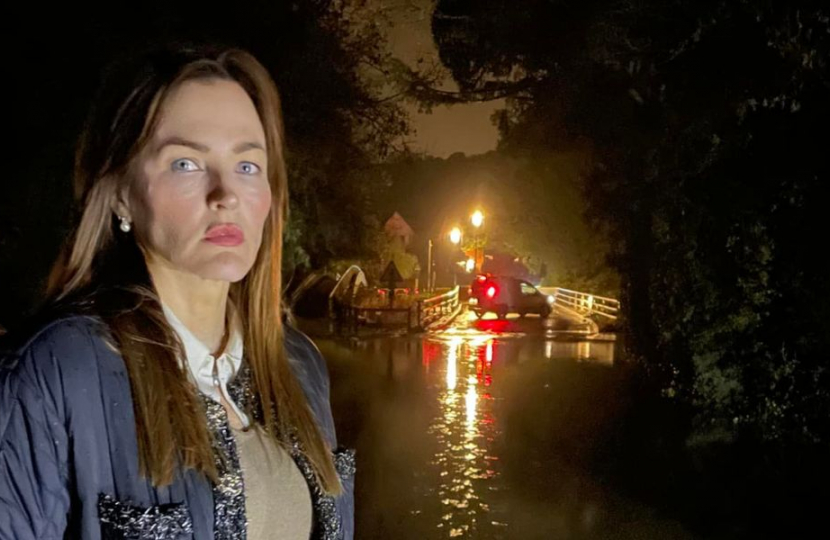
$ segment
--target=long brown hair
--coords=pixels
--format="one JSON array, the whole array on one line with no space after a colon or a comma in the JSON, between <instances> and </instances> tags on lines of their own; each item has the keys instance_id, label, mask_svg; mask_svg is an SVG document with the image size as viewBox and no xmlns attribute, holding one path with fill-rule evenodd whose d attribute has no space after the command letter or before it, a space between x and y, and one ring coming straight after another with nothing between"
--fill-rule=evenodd
<instances>
[{"instance_id":1,"label":"long brown hair","mask_svg":"<svg viewBox=\"0 0 830 540\"><path fill-rule=\"evenodd\" d=\"M261 247L250 273L238 283L232 284L229 293L243 323L245 359L252 371L254 391L258 394L266 430L279 444L287 444L287 433L295 433L325 492L334 495L342 491L330 450L321 433L303 392L288 363L281 314L281 273L283 224L287 210L287 181L283 150L283 131L278 91L266 69L249 53L235 49L216 51L200 48L177 47L157 51L110 71L95 102L77 149L74 176L75 194L82 211L77 228L54 267L49 282L49 295L55 304L70 305L92 311L106 323L113 346L121 353L129 373L133 397L141 472L157 486L172 483L179 467L197 469L215 480L217 475L204 409L183 368L181 345L165 318L142 253L134 235L121 233L112 210L116 195L130 179L130 165L155 132L162 104L171 91L190 80L218 79L235 81L246 90L256 107L265 132L268 158L268 176L272 193L272 206L264 228Z\"/></svg>"}]
</instances>

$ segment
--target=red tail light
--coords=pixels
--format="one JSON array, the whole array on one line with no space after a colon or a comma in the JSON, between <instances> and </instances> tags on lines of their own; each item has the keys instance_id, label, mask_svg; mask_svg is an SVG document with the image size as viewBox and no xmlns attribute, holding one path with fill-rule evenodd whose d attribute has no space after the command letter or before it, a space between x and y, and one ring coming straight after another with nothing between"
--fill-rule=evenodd
<instances>
[{"instance_id":1,"label":"red tail light","mask_svg":"<svg viewBox=\"0 0 830 540\"><path fill-rule=\"evenodd\" d=\"M487 290L487 296L491 299L495 297L497 293L498 292L496 287L494 286L490 286Z\"/></svg>"}]
</instances>

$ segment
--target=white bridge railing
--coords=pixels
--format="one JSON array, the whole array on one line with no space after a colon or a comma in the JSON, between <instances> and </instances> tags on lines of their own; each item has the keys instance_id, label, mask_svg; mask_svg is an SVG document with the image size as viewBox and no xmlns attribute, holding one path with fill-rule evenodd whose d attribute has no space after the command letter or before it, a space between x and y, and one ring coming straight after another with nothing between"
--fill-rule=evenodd
<instances>
[{"instance_id":1,"label":"white bridge railing","mask_svg":"<svg viewBox=\"0 0 830 540\"><path fill-rule=\"evenodd\" d=\"M540 289L553 297L555 306L559 306L567 308L583 316L587 317L593 315L599 316L611 321L618 319L620 308L620 303L617 299L599 296L588 293L556 287Z\"/></svg>"}]
</instances>

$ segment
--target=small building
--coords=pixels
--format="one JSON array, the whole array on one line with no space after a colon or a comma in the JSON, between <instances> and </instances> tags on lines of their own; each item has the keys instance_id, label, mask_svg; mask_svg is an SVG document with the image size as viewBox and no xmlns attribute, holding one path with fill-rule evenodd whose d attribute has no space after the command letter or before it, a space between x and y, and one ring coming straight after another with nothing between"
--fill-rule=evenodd
<instances>
[{"instance_id":1,"label":"small building","mask_svg":"<svg viewBox=\"0 0 830 540\"><path fill-rule=\"evenodd\" d=\"M398 212L395 212L387 221L384 226L384 229L387 235L391 239L398 240L402 242L404 248L408 247L414 235L414 231L410 226Z\"/></svg>"}]
</instances>

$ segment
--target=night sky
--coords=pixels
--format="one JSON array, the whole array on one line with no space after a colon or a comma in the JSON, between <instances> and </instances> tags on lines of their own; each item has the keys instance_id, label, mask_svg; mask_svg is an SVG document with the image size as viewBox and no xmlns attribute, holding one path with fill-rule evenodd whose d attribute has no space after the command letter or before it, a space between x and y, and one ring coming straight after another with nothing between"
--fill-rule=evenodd
<instances>
[{"instance_id":1,"label":"night sky","mask_svg":"<svg viewBox=\"0 0 830 540\"><path fill-rule=\"evenodd\" d=\"M491 102L435 107L431 114L420 113L414 105L407 106L415 133L411 139L411 148L439 157L446 157L457 152L472 155L485 153L496 148L498 134L490 119L492 113L504 105L503 99ZM401 0L396 2L386 2L389 6L389 17L392 24L389 30L389 45L392 53L411 66L416 66L419 58L428 62L437 60L438 53L434 44L431 31L431 16L434 0ZM440 88L450 91L459 89L449 75Z\"/></svg>"}]
</instances>

